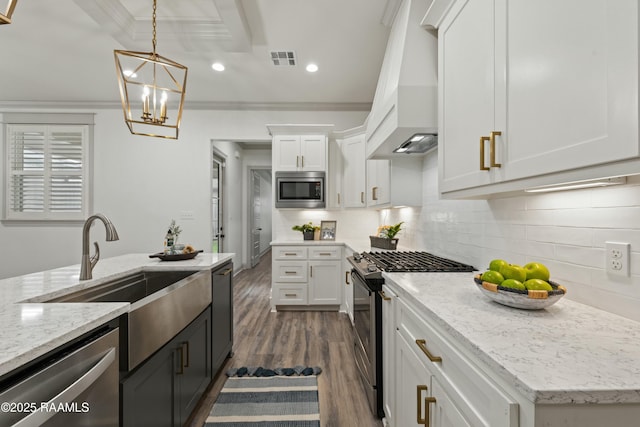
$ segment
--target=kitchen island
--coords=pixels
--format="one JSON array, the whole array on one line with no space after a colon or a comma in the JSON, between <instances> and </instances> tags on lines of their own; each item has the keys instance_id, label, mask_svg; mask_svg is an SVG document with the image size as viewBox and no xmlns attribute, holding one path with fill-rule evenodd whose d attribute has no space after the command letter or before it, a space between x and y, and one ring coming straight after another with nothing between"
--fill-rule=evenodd
<instances>
[{"instance_id":1,"label":"kitchen island","mask_svg":"<svg viewBox=\"0 0 640 427\"><path fill-rule=\"evenodd\" d=\"M415 353L431 376L427 393L444 390L442 401L449 395L458 409L447 409L461 417L456 425L555 426L594 426L598 425L635 426L640 418L640 323L563 298L554 305L542 310L522 310L504 306L489 300L476 289L472 273L382 273L394 299L398 345L405 341ZM397 373L395 414L402 413L403 380L402 373ZM418 340L436 356L443 356L441 361L427 360ZM416 390L406 391L414 403ZM474 377L473 384L456 384ZM502 400L506 403L502 406L488 407ZM403 365L403 360L396 360L396 365ZM439 425L440 419L431 425ZM437 410L430 413L443 414Z\"/></svg>"},{"instance_id":2,"label":"kitchen island","mask_svg":"<svg viewBox=\"0 0 640 427\"><path fill-rule=\"evenodd\" d=\"M0 280L0 320L3 326L0 336L1 347L0 352L0 377L62 345L128 312L131 304L122 302L60 303L43 303L49 300L66 294L100 285L113 280L144 271L189 271L212 270L232 260L233 254L220 254L202 253L191 260L164 262L157 259L150 259L147 254L129 254L100 260L93 271L93 279L83 281L79 281L80 265L76 265Z\"/></svg>"}]
</instances>

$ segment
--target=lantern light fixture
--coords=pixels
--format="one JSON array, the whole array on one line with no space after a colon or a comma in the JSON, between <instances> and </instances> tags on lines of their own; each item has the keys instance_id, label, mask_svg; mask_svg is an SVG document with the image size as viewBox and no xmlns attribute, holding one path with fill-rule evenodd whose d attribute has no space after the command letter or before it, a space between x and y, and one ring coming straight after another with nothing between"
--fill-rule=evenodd
<instances>
[{"instance_id":1,"label":"lantern light fixture","mask_svg":"<svg viewBox=\"0 0 640 427\"><path fill-rule=\"evenodd\" d=\"M8 0L6 11L4 14L0 13L0 25L5 24L11 24L11 18L15 8L18 0Z\"/></svg>"},{"instance_id":2,"label":"lantern light fixture","mask_svg":"<svg viewBox=\"0 0 640 427\"><path fill-rule=\"evenodd\" d=\"M170 139L177 139L182 115L186 87L187 73L187 67L156 53L156 0L153 0L153 12L152 16L153 32L152 40L153 52L141 52L121 50L114 50L114 54L124 118L129 129L132 134Z\"/></svg>"}]
</instances>

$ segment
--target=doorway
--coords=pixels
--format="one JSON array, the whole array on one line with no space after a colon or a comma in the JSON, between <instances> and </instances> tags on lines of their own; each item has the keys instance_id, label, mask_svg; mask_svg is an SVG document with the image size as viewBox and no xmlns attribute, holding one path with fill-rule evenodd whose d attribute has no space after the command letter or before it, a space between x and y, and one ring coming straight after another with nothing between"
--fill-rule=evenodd
<instances>
[{"instance_id":1,"label":"doorway","mask_svg":"<svg viewBox=\"0 0 640 427\"><path fill-rule=\"evenodd\" d=\"M249 206L252 206L249 210L249 238L250 264L251 268L255 267L263 254L269 250L272 237L271 217L272 209L272 177L270 168L257 168L249 168Z\"/></svg>"},{"instance_id":2,"label":"doorway","mask_svg":"<svg viewBox=\"0 0 640 427\"><path fill-rule=\"evenodd\" d=\"M211 205L211 253L220 253L224 251L224 231L223 218L224 200L223 196L224 174L225 163L223 155L217 152L214 147L212 155Z\"/></svg>"}]
</instances>

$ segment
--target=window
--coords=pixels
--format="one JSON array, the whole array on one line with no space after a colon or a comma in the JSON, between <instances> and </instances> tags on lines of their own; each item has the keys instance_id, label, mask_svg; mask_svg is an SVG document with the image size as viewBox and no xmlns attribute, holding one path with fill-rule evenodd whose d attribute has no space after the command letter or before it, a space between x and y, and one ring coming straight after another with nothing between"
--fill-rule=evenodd
<instances>
[{"instance_id":1,"label":"window","mask_svg":"<svg viewBox=\"0 0 640 427\"><path fill-rule=\"evenodd\" d=\"M66 124L7 124L5 135L5 167L4 220L83 220L89 211L88 207L89 165L88 159L90 130L88 125Z\"/></svg>"}]
</instances>

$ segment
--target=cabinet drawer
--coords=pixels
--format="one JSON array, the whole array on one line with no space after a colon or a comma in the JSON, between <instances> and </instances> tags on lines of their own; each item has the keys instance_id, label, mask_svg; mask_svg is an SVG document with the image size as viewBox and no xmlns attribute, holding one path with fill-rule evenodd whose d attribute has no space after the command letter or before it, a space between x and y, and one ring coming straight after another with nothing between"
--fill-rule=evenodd
<instances>
[{"instance_id":1,"label":"cabinet drawer","mask_svg":"<svg viewBox=\"0 0 640 427\"><path fill-rule=\"evenodd\" d=\"M308 278L307 271L307 261L273 261L272 266L273 267L272 276L274 282L307 282Z\"/></svg>"},{"instance_id":2,"label":"cabinet drawer","mask_svg":"<svg viewBox=\"0 0 640 427\"><path fill-rule=\"evenodd\" d=\"M338 260L342 258L342 246L323 246L319 247L313 247L309 248L309 260L320 260L324 259L331 260Z\"/></svg>"},{"instance_id":3,"label":"cabinet drawer","mask_svg":"<svg viewBox=\"0 0 640 427\"><path fill-rule=\"evenodd\" d=\"M513 427L518 426L518 405L515 399L508 396L494 383L490 379L470 357L452 346L453 339L444 333L437 330L403 301L398 302L397 309L399 332L412 346L413 351L421 358L446 392L456 403L465 416L475 426L498 427ZM430 359L426 352L431 353L432 359L440 357L440 361ZM425 340L420 345L415 340Z\"/></svg>"},{"instance_id":4,"label":"cabinet drawer","mask_svg":"<svg viewBox=\"0 0 640 427\"><path fill-rule=\"evenodd\" d=\"M272 288L272 305L307 305L308 301L307 292L307 285L301 284L275 283Z\"/></svg>"},{"instance_id":5,"label":"cabinet drawer","mask_svg":"<svg viewBox=\"0 0 640 427\"><path fill-rule=\"evenodd\" d=\"M307 260L307 246L274 246L272 250L273 252L273 260Z\"/></svg>"}]
</instances>

